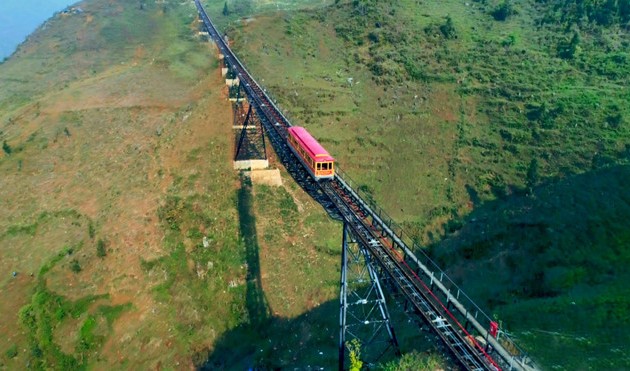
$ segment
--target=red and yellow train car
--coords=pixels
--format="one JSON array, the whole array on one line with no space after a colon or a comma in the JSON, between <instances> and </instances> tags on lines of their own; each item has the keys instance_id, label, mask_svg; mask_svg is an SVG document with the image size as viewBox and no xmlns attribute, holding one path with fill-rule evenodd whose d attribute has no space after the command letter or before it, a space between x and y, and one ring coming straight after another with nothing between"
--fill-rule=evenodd
<instances>
[{"instance_id":1,"label":"red and yellow train car","mask_svg":"<svg viewBox=\"0 0 630 371\"><path fill-rule=\"evenodd\" d=\"M289 147L292 151L305 166L311 175L317 180L334 178L334 158L330 156L328 152L311 136L305 128L293 126L287 129L288 133L288 141Z\"/></svg>"}]
</instances>

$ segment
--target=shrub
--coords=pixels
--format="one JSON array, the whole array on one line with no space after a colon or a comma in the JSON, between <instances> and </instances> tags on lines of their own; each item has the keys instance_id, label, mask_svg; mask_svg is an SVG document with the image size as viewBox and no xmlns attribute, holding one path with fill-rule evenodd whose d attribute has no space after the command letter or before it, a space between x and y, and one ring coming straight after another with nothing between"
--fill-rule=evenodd
<instances>
[{"instance_id":1,"label":"shrub","mask_svg":"<svg viewBox=\"0 0 630 371\"><path fill-rule=\"evenodd\" d=\"M12 153L12 149L9 144L5 141L3 143L2 147L4 152L8 155L10 155Z\"/></svg>"},{"instance_id":2,"label":"shrub","mask_svg":"<svg viewBox=\"0 0 630 371\"><path fill-rule=\"evenodd\" d=\"M99 239L97 243L96 250L97 248L97 256L100 257L105 257L106 255L106 246L105 242L101 239Z\"/></svg>"},{"instance_id":3,"label":"shrub","mask_svg":"<svg viewBox=\"0 0 630 371\"><path fill-rule=\"evenodd\" d=\"M77 273L81 271L82 269L78 261L79 260L73 259L70 264L70 269L75 273Z\"/></svg>"},{"instance_id":4,"label":"shrub","mask_svg":"<svg viewBox=\"0 0 630 371\"><path fill-rule=\"evenodd\" d=\"M491 13L495 20L500 21L505 21L507 18L515 13L512 3L508 0L504 0L499 6L494 9Z\"/></svg>"},{"instance_id":5,"label":"shrub","mask_svg":"<svg viewBox=\"0 0 630 371\"><path fill-rule=\"evenodd\" d=\"M88 231L90 239L93 239L95 236L95 229L94 225L92 221L90 221L88 225Z\"/></svg>"},{"instance_id":6,"label":"shrub","mask_svg":"<svg viewBox=\"0 0 630 371\"><path fill-rule=\"evenodd\" d=\"M532 188L538 184L540 178L539 173L539 169L538 162L536 158L535 158L531 160L531 161L528 168L527 175L526 184L530 193L532 192Z\"/></svg>"},{"instance_id":7,"label":"shrub","mask_svg":"<svg viewBox=\"0 0 630 371\"><path fill-rule=\"evenodd\" d=\"M446 39L453 39L457 38L457 34L451 17L447 15L445 24L444 24L439 27L440 31Z\"/></svg>"},{"instance_id":8,"label":"shrub","mask_svg":"<svg viewBox=\"0 0 630 371\"><path fill-rule=\"evenodd\" d=\"M350 364L350 371L359 371L362 369L363 363L360 358L361 356L361 343L356 339L346 342L346 346L349 352Z\"/></svg>"},{"instance_id":9,"label":"shrub","mask_svg":"<svg viewBox=\"0 0 630 371\"><path fill-rule=\"evenodd\" d=\"M18 346L14 344L8 348L5 353L6 356L11 359L17 356L18 352L17 347Z\"/></svg>"},{"instance_id":10,"label":"shrub","mask_svg":"<svg viewBox=\"0 0 630 371\"><path fill-rule=\"evenodd\" d=\"M373 43L377 43L380 41L380 37L378 32L376 31L371 31L368 35L368 39Z\"/></svg>"},{"instance_id":11,"label":"shrub","mask_svg":"<svg viewBox=\"0 0 630 371\"><path fill-rule=\"evenodd\" d=\"M623 122L623 117L621 113L617 112L618 113L610 114L606 117L606 121L611 128L616 129L620 127Z\"/></svg>"}]
</instances>

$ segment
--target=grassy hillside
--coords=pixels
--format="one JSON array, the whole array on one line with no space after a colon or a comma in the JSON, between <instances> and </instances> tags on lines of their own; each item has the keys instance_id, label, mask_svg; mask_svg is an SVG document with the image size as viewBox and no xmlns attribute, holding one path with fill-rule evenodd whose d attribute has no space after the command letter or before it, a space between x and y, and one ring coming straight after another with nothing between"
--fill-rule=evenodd
<instances>
[{"instance_id":1,"label":"grassy hillside","mask_svg":"<svg viewBox=\"0 0 630 371\"><path fill-rule=\"evenodd\" d=\"M237 367L336 367L340 228L284 174L284 188L251 185L231 169L231 113L210 44L198 40L193 3L88 1L81 5L85 13L55 17L29 39L12 58L0 65L0 172L0 266L6 274L1 280L0 337L0 368L142 368ZM296 122L310 128L365 191L408 228L479 302L490 309L546 369L630 368L626 348L628 328L627 273L630 209L626 190L630 144L629 41L623 0L610 12L569 2L427 1L318 1L281 2L228 0L228 16L221 15L226 1L209 2L211 13L227 31L242 59ZM414 353L403 360L408 364L437 362ZM404 352L415 350L418 340L403 342Z\"/></svg>"},{"instance_id":2,"label":"grassy hillside","mask_svg":"<svg viewBox=\"0 0 630 371\"><path fill-rule=\"evenodd\" d=\"M197 37L196 11L193 3L101 1L82 2L83 13L56 16L29 38L11 58L0 65L0 141L3 147L0 153L0 265L2 269L0 315L0 369L168 368L179 369L201 364L232 330L263 323L267 332L280 334L284 326L304 326L303 341L282 343L287 352L296 354L308 339L328 340L336 331L337 316L322 315L320 322L311 322L307 312L336 297L339 229L328 219L319 206L289 183L286 189L246 188L230 164L233 140L231 112L212 45ZM246 338L239 338L244 368L258 362L258 352ZM274 364L301 364L310 358L282 358L265 339L270 351L263 359ZM270 297L265 307L272 321L261 320L251 299L264 294ZM269 221L281 209L286 232L277 232ZM318 362L335 363L336 353L326 352L326 357L313 353ZM252 246L250 232L254 222L262 239ZM248 222L247 214L260 212L263 216ZM310 326L317 327L320 335L311 335ZM259 276L256 286L249 283L252 276Z\"/></svg>"},{"instance_id":3,"label":"grassy hillside","mask_svg":"<svg viewBox=\"0 0 630 371\"><path fill-rule=\"evenodd\" d=\"M630 179L630 167L626 165L593 171L534 188L530 195L516 195L480 205L463 221L463 229L431 247L437 261L451 272L456 281L475 295L476 299L493 309L494 313L540 361L542 365L559 366L568 369L609 368L626 370L630 365L624 344L629 341L630 307L627 284L629 277L626 268L630 262L630 234L626 219L630 210L627 183Z\"/></svg>"},{"instance_id":4,"label":"grassy hillside","mask_svg":"<svg viewBox=\"0 0 630 371\"><path fill-rule=\"evenodd\" d=\"M153 288L168 276L146 275L140 263L169 253L175 246L170 245L156 215L167 193L195 195L204 189L191 182L173 188L174 179L197 177L213 191L234 192L230 181L213 181L215 172L222 172L225 180L233 176L227 159L219 168L191 155L209 147L218 156L225 156L220 147L229 147L228 130L221 131L221 120L207 126L203 111L213 112L218 117L229 114L229 108L222 105L220 91L208 89L220 83L217 76L207 76L206 71L215 67L211 49L194 39L194 8L165 3L139 9L135 3L93 1L82 4L85 13L55 17L35 33L12 58L1 65L0 128L4 149L0 160L3 210L0 220L0 250L3 272L17 272L17 277L2 277L3 303L0 307L2 320L1 363L12 370L30 363L32 367L77 368L100 364L114 364L143 368L159 364L191 363L189 355L205 344L171 331L175 326L168 321L175 307L154 298ZM235 235L237 229L228 212L218 230ZM229 196L222 204L212 205L218 210L230 208Z\"/></svg>"},{"instance_id":5,"label":"grassy hillside","mask_svg":"<svg viewBox=\"0 0 630 371\"><path fill-rule=\"evenodd\" d=\"M507 327L545 368L630 367L624 345L628 339L628 290L623 270L628 258L628 201L625 190L630 149L629 35L622 7L610 12L611 21L602 23L595 15L569 12L571 2L427 1L338 1L327 9L262 15L228 25L227 30L240 57L296 123L309 127L350 175L421 242L430 246L433 254L479 302L506 323ZM590 13L602 12L603 3L590 4Z\"/></svg>"}]
</instances>

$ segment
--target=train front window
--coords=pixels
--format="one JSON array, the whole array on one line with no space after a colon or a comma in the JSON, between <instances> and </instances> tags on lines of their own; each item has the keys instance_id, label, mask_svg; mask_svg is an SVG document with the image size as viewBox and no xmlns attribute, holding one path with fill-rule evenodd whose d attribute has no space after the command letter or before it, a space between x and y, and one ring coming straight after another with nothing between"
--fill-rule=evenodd
<instances>
[{"instance_id":1,"label":"train front window","mask_svg":"<svg viewBox=\"0 0 630 371\"><path fill-rule=\"evenodd\" d=\"M328 170L328 167L329 163L322 163L322 170Z\"/></svg>"},{"instance_id":2,"label":"train front window","mask_svg":"<svg viewBox=\"0 0 630 371\"><path fill-rule=\"evenodd\" d=\"M322 170L322 163L317 163L317 170Z\"/></svg>"}]
</instances>

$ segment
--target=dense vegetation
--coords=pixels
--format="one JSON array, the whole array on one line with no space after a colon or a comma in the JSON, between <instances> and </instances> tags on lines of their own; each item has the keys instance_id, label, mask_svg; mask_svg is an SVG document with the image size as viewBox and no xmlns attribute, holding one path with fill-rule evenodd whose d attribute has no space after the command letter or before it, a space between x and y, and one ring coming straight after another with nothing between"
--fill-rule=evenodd
<instances>
[{"instance_id":1,"label":"dense vegetation","mask_svg":"<svg viewBox=\"0 0 630 371\"><path fill-rule=\"evenodd\" d=\"M555 0L541 0L540 3L545 4L544 15L539 24L551 24L565 26L577 25L581 27L597 25L598 26L611 26L618 25L627 30L630 25L630 1L626 0L567 0L561 1Z\"/></svg>"}]
</instances>

